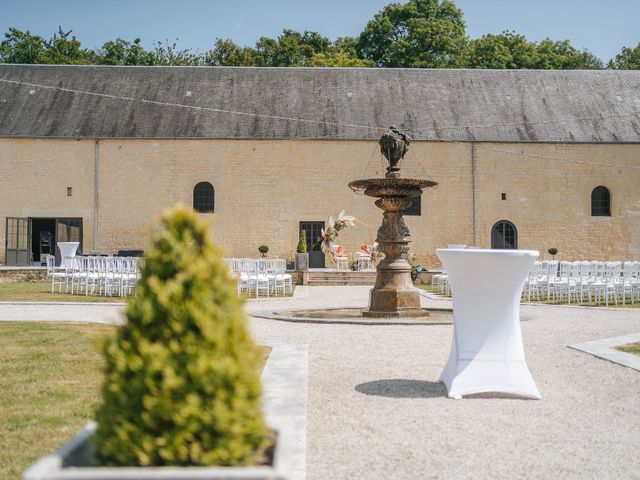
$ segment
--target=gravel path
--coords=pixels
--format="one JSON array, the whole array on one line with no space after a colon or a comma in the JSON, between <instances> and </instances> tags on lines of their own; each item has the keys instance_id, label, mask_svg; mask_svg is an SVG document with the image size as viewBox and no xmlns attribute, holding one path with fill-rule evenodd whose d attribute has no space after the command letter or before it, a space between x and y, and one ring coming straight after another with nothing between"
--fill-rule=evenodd
<instances>
[{"instance_id":1,"label":"gravel path","mask_svg":"<svg viewBox=\"0 0 640 480\"><path fill-rule=\"evenodd\" d=\"M640 332L640 309L598 309L556 306L522 306L522 329L527 362L543 398L539 401L501 398L470 398L457 401L445 398L444 386L436 382L448 356L452 329L450 325L390 326L299 324L254 318L251 324L257 340L309 345L309 379L307 479L319 479L536 478L640 478L640 372L570 349L566 345ZM245 307L250 313L272 309L363 307L367 304L369 287L299 287L294 298L248 302ZM52 305L33 306L1 304L0 320L76 320L114 322L121 307L97 305L86 306ZM450 301L422 297L423 306L447 307Z\"/></svg>"},{"instance_id":2,"label":"gravel path","mask_svg":"<svg viewBox=\"0 0 640 480\"><path fill-rule=\"evenodd\" d=\"M296 324L253 318L253 329L258 340L276 340L309 345L308 479L523 478L640 478L640 373L571 349L566 345L640 331L640 310L613 310L543 306L522 306L523 336L528 365L543 397L541 401L500 398L471 398L458 401L447 399L442 385L436 382L448 356L452 326L380 326ZM367 302L368 287L309 287L309 298L247 303L249 312L270 308L299 308L364 306ZM444 306L446 301L423 299L423 306Z\"/></svg>"}]
</instances>

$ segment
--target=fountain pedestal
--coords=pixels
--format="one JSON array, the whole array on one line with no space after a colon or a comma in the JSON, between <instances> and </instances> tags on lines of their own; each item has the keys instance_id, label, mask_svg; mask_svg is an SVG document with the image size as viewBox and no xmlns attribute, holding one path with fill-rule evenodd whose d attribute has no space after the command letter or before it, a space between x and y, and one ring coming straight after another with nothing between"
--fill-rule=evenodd
<instances>
[{"instance_id":1,"label":"fountain pedestal","mask_svg":"<svg viewBox=\"0 0 640 480\"><path fill-rule=\"evenodd\" d=\"M381 252L385 254L385 258L381 261L377 267L376 283L370 293L369 310L362 313L364 317L398 317L425 316L425 312L421 309L419 292L413 285L411 277L411 267L407 259L409 250L410 234L402 216L403 212L413 204L410 199L399 197L385 197L376 201L376 205L384 211L384 217L382 225L378 231L377 240Z\"/></svg>"},{"instance_id":2,"label":"fountain pedestal","mask_svg":"<svg viewBox=\"0 0 640 480\"><path fill-rule=\"evenodd\" d=\"M353 190L379 199L374 203L383 211L383 222L377 233L378 248L386 256L377 266L376 282L370 293L369 309L363 312L362 316L379 318L392 317L423 317L429 315L421 308L419 291L414 287L411 277L411 267L407 259L411 239L409 230L403 219L403 214L412 204L414 199L421 196L424 189L438 185L434 181L419 179L409 179L401 178L398 164L408 150L411 139L407 134L393 126L380 138L381 152L390 163L384 178L357 180L349 183L349 187Z\"/></svg>"},{"instance_id":3,"label":"fountain pedestal","mask_svg":"<svg viewBox=\"0 0 640 480\"><path fill-rule=\"evenodd\" d=\"M383 211L383 222L377 233L378 248L386 256L377 266L376 282L370 293L369 309L363 312L363 316L376 318L401 317L423 317L427 314L421 309L419 292L413 285L411 277L411 267L407 259L411 238L409 230L404 221L403 214L412 204L414 199L422 194L423 189L437 185L437 183L429 180L396 178L355 180L348 185L353 189L378 199L375 204Z\"/></svg>"}]
</instances>

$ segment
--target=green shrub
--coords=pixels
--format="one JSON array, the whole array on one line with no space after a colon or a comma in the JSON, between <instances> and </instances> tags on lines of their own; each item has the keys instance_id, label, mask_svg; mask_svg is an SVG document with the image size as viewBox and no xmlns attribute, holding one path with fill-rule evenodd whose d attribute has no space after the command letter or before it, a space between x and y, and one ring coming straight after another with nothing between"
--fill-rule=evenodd
<instances>
[{"instance_id":1,"label":"green shrub","mask_svg":"<svg viewBox=\"0 0 640 480\"><path fill-rule=\"evenodd\" d=\"M557 256L558 250L558 249L554 247L548 249L548 252L554 259L556 254Z\"/></svg>"},{"instance_id":2,"label":"green shrub","mask_svg":"<svg viewBox=\"0 0 640 480\"><path fill-rule=\"evenodd\" d=\"M297 253L307 253L306 232L305 230L301 230L299 237L299 240L297 248Z\"/></svg>"},{"instance_id":3,"label":"green shrub","mask_svg":"<svg viewBox=\"0 0 640 480\"><path fill-rule=\"evenodd\" d=\"M265 257L269 250L269 247L266 245L260 245L258 248L258 250L263 258Z\"/></svg>"},{"instance_id":4,"label":"green shrub","mask_svg":"<svg viewBox=\"0 0 640 480\"><path fill-rule=\"evenodd\" d=\"M247 328L244 312L220 255L210 239L207 225L193 213L179 206L165 213L162 219L163 229L153 238L153 247L146 257L136 295L126 308L127 323L119 328L115 338L104 345L106 359L103 401L97 412L98 429L94 437L99 457L105 465L155 465L244 465L253 463L265 445L267 432L260 405L260 386L257 370L258 352Z\"/></svg>"}]
</instances>

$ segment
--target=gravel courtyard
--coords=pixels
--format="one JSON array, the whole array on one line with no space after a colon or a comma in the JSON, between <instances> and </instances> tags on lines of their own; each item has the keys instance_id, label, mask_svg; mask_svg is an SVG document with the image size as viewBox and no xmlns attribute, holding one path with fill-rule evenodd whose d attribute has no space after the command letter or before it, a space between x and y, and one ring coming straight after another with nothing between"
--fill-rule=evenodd
<instances>
[{"instance_id":1,"label":"gravel courtyard","mask_svg":"<svg viewBox=\"0 0 640 480\"><path fill-rule=\"evenodd\" d=\"M446 398L444 387L437 381L449 353L452 331L451 325L391 326L300 324L253 318L253 329L258 339L309 345L308 479L525 478L640 478L640 372L567 348L568 344L640 332L640 310L526 305L521 308L523 338L528 365L543 397L541 401L506 398L469 398L456 401ZM293 300L252 301L247 304L248 312L294 308L366 306L369 287L314 287L300 290ZM448 301L423 299L423 306L446 306Z\"/></svg>"},{"instance_id":2,"label":"gravel courtyard","mask_svg":"<svg viewBox=\"0 0 640 480\"><path fill-rule=\"evenodd\" d=\"M446 399L444 387L437 381L448 356L452 332L452 325L393 325L301 324L252 317L252 327L257 340L309 346L307 479L540 478L640 478L640 372L570 349L567 345L640 332L640 309L600 309L584 307L525 305L521 309L523 340L528 365L543 398L539 401L504 398L468 398L456 400ZM294 298L246 302L248 313L288 309L363 307L367 305L369 287L298 287ZM118 320L122 305L4 304L0 305L0 320L83 320L111 323ZM449 307L451 301L423 298L423 306Z\"/></svg>"}]
</instances>

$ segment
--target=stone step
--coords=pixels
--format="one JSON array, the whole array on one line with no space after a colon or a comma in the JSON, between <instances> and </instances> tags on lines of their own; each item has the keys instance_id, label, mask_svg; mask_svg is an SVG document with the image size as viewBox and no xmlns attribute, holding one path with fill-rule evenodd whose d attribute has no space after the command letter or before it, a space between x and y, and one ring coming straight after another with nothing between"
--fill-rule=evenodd
<instances>
[{"instance_id":1,"label":"stone step","mask_svg":"<svg viewBox=\"0 0 640 480\"><path fill-rule=\"evenodd\" d=\"M372 285L375 283L376 273L375 271L368 272L356 271L311 271L307 273L307 284L312 286L331 285Z\"/></svg>"}]
</instances>

